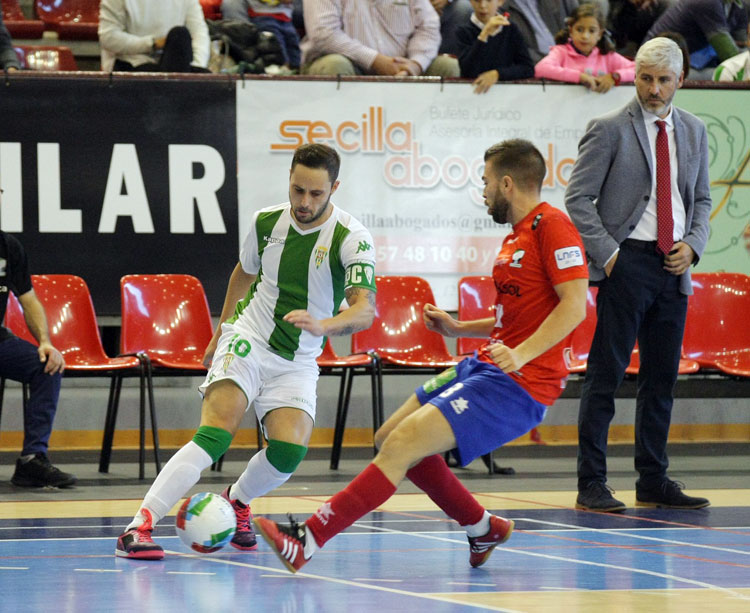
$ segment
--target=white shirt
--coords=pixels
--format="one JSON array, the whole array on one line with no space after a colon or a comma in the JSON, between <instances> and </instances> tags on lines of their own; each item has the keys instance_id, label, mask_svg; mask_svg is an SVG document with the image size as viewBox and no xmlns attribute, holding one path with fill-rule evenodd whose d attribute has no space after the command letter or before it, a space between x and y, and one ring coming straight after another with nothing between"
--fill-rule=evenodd
<instances>
[{"instance_id":1,"label":"white shirt","mask_svg":"<svg viewBox=\"0 0 750 613\"><path fill-rule=\"evenodd\" d=\"M651 167L652 181L648 204L641 218L629 238L646 241L657 241L657 209L656 186L656 140L658 132L656 121L662 118L647 111L642 107L645 127L648 137L652 163ZM685 207L678 186L678 171L677 154L674 130L672 106L668 114L665 118L670 158L672 211L673 211L673 238L674 242L681 240L685 234L686 214Z\"/></svg>"},{"instance_id":2,"label":"white shirt","mask_svg":"<svg viewBox=\"0 0 750 613\"><path fill-rule=\"evenodd\" d=\"M428 0L305 0L303 4L306 36L301 45L304 65L322 56L330 54L341 54L365 70L369 69L378 53L392 57L403 57L416 61L424 72L437 56L441 40L439 16Z\"/></svg>"},{"instance_id":3,"label":"white shirt","mask_svg":"<svg viewBox=\"0 0 750 613\"><path fill-rule=\"evenodd\" d=\"M102 70L108 72L112 70L116 58L136 66L155 61L151 55L155 39L165 37L174 26L185 26L191 34L193 53L193 66L207 67L210 51L210 44L208 30L199 0L102 0L100 6L99 26L98 31L101 52Z\"/></svg>"}]
</instances>

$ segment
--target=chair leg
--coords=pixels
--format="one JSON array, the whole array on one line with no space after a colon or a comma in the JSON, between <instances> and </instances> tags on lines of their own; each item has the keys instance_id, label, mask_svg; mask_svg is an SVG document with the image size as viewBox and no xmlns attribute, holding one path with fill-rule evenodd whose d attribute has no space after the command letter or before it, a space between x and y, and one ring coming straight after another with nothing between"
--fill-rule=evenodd
<instances>
[{"instance_id":1,"label":"chair leg","mask_svg":"<svg viewBox=\"0 0 750 613\"><path fill-rule=\"evenodd\" d=\"M145 362L139 354L141 362L140 391L139 404L139 452L138 456L139 460L139 480L145 479L145 406L146 402L145 398L146 394L146 376L147 367Z\"/></svg>"},{"instance_id":2,"label":"chair leg","mask_svg":"<svg viewBox=\"0 0 750 613\"><path fill-rule=\"evenodd\" d=\"M109 468L115 427L121 390L122 380L122 375L113 375L111 382L106 416L105 420L102 447L100 454L99 472L107 473Z\"/></svg>"},{"instance_id":3,"label":"chair leg","mask_svg":"<svg viewBox=\"0 0 750 613\"><path fill-rule=\"evenodd\" d=\"M338 469L343 443L343 439L348 411L353 377L348 369L344 369L341 378L341 382L339 390L339 397L337 405L337 410L330 464L330 469L334 470Z\"/></svg>"},{"instance_id":4,"label":"chair leg","mask_svg":"<svg viewBox=\"0 0 750 613\"><path fill-rule=\"evenodd\" d=\"M148 397L150 409L150 414L152 429L152 435L156 473L158 474L161 469L161 465L159 455L159 446L158 429L155 405L154 398L152 373L150 360L148 361L147 376L147 383Z\"/></svg>"},{"instance_id":5,"label":"chair leg","mask_svg":"<svg viewBox=\"0 0 750 613\"><path fill-rule=\"evenodd\" d=\"M384 409L383 384L382 386L383 378L382 362L377 354L373 352L371 355L374 358L376 366L377 387L378 409L378 429L384 424Z\"/></svg>"}]
</instances>

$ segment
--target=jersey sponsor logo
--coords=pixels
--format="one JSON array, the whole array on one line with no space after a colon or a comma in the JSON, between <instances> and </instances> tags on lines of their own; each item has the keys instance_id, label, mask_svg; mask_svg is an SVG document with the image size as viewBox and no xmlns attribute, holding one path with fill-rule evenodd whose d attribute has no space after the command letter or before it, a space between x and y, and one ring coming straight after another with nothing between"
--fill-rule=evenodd
<instances>
[{"instance_id":1,"label":"jersey sponsor logo","mask_svg":"<svg viewBox=\"0 0 750 613\"><path fill-rule=\"evenodd\" d=\"M281 238L267 235L263 237L265 242L270 243L281 244L281 245L285 244L285 238Z\"/></svg>"},{"instance_id":2,"label":"jersey sponsor logo","mask_svg":"<svg viewBox=\"0 0 750 613\"><path fill-rule=\"evenodd\" d=\"M328 247L322 246L317 248L316 253L315 261L316 269L320 267L325 259L328 252Z\"/></svg>"},{"instance_id":3,"label":"jersey sponsor logo","mask_svg":"<svg viewBox=\"0 0 750 613\"><path fill-rule=\"evenodd\" d=\"M355 253L366 252L372 250L372 245L371 245L366 241L359 241L357 249Z\"/></svg>"},{"instance_id":4,"label":"jersey sponsor logo","mask_svg":"<svg viewBox=\"0 0 750 613\"><path fill-rule=\"evenodd\" d=\"M304 405L312 409L313 407L312 403L307 399L299 396L292 396L289 400L295 401Z\"/></svg>"},{"instance_id":5,"label":"jersey sponsor logo","mask_svg":"<svg viewBox=\"0 0 750 613\"><path fill-rule=\"evenodd\" d=\"M346 272L345 283L346 286L358 285L372 287L374 284L374 269L371 264L361 263L350 265Z\"/></svg>"},{"instance_id":6,"label":"jersey sponsor logo","mask_svg":"<svg viewBox=\"0 0 750 613\"><path fill-rule=\"evenodd\" d=\"M504 283L497 286L497 291L501 294L507 294L513 296L522 297L520 286L516 284L510 283Z\"/></svg>"},{"instance_id":7,"label":"jersey sponsor logo","mask_svg":"<svg viewBox=\"0 0 750 613\"><path fill-rule=\"evenodd\" d=\"M469 408L469 404L467 400L462 397L452 400L450 404L456 414L459 415L461 414Z\"/></svg>"},{"instance_id":8,"label":"jersey sponsor logo","mask_svg":"<svg viewBox=\"0 0 750 613\"><path fill-rule=\"evenodd\" d=\"M509 266L519 268L521 268L521 260L525 254L525 250L521 249L517 249L512 255L511 258L512 260Z\"/></svg>"},{"instance_id":9,"label":"jersey sponsor logo","mask_svg":"<svg viewBox=\"0 0 750 613\"><path fill-rule=\"evenodd\" d=\"M571 246L558 249L554 252L557 267L561 270L576 266L582 265L584 264L584 260L581 248L578 246Z\"/></svg>"}]
</instances>

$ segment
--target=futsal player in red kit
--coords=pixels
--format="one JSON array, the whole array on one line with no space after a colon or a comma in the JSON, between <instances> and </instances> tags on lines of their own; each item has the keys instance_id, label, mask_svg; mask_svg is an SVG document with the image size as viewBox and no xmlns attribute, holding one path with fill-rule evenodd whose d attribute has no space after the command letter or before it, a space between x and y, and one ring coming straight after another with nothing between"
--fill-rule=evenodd
<instances>
[{"instance_id":1,"label":"futsal player in red kit","mask_svg":"<svg viewBox=\"0 0 750 613\"><path fill-rule=\"evenodd\" d=\"M581 238L566 214L539 199L546 168L543 157L533 144L524 140L507 140L489 148L484 154L484 197L488 212L498 224L510 223L512 227L493 266L493 277L497 291L495 317L472 321L458 321L433 305L425 305L423 314L427 327L446 336L488 337L478 352L425 383L384 423L375 436L379 451L375 459L346 488L332 497L302 524L282 525L262 517L255 517L256 528L290 571L298 571L327 541L391 497L405 476L424 491L444 512L465 528L470 546L470 563L474 568L485 563L495 547L509 539L514 522L491 514L481 506L447 466L441 454L452 449L462 466L526 433L542 421L547 409L563 390L568 372L564 359L566 340L585 315L588 274Z\"/></svg>"}]
</instances>

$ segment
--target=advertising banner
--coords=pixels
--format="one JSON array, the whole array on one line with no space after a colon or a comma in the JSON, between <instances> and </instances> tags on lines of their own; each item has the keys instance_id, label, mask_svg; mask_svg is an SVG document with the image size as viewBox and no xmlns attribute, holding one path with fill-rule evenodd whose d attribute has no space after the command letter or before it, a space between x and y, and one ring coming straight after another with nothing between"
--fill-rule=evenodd
<instances>
[{"instance_id":1,"label":"advertising banner","mask_svg":"<svg viewBox=\"0 0 750 613\"><path fill-rule=\"evenodd\" d=\"M0 179L3 190L0 225L4 231L15 234L26 248L32 273L62 273L82 276L91 290L98 315L117 315L120 311L119 278L129 273L189 273L201 279L214 311L220 310L228 277L237 259L237 228L235 88L225 82L140 79L18 79L10 79L0 95Z\"/></svg>"},{"instance_id":2,"label":"advertising banner","mask_svg":"<svg viewBox=\"0 0 750 613\"><path fill-rule=\"evenodd\" d=\"M467 83L284 82L250 81L238 87L239 229L244 236L254 210L288 200L288 174L293 150L302 143L321 142L335 147L342 156L341 184L332 201L359 219L372 232L378 255L377 274L403 274L423 276L430 282L441 307L454 309L457 302L457 280L464 275L488 274L508 227L497 226L487 214L482 197L483 152L492 144L515 137L532 140L545 156L548 171L541 197L563 209L563 195L582 134L589 119L624 105L634 94L633 87L620 87L602 96L575 85L499 85L486 95L475 95Z\"/></svg>"}]
</instances>

